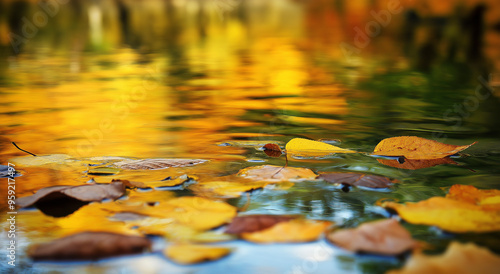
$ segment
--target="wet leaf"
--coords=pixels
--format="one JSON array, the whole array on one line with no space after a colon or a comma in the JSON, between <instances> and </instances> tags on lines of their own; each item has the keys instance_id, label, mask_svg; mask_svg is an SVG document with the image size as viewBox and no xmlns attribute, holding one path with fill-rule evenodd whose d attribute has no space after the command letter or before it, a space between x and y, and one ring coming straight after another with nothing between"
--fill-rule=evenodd
<instances>
[{"instance_id":1,"label":"wet leaf","mask_svg":"<svg viewBox=\"0 0 500 274\"><path fill-rule=\"evenodd\" d=\"M145 159L143 160L127 160L114 163L115 166L122 169L135 170L152 170L163 169L173 167L184 167L191 166L203 163L208 160L196 159Z\"/></svg>"},{"instance_id":2,"label":"wet leaf","mask_svg":"<svg viewBox=\"0 0 500 274\"><path fill-rule=\"evenodd\" d=\"M90 169L87 174L92 175L104 176L109 175L114 175L119 173L120 171L120 169L109 167L98 167L96 168Z\"/></svg>"},{"instance_id":3,"label":"wet leaf","mask_svg":"<svg viewBox=\"0 0 500 274\"><path fill-rule=\"evenodd\" d=\"M219 259L231 253L231 249L224 247L208 246L188 244L179 244L175 245L172 245L166 248L164 252L165 256L175 262L181 264L194 264L206 261L211 261Z\"/></svg>"},{"instance_id":4,"label":"wet leaf","mask_svg":"<svg viewBox=\"0 0 500 274\"><path fill-rule=\"evenodd\" d=\"M170 187L179 186L189 182L193 182L197 180L199 178L195 176L189 176L185 174L172 179L158 181L148 182L145 184L149 187L157 188L166 187Z\"/></svg>"},{"instance_id":5,"label":"wet leaf","mask_svg":"<svg viewBox=\"0 0 500 274\"><path fill-rule=\"evenodd\" d=\"M230 225L226 228L225 232L232 234L239 234L249 232L254 232L266 229L271 227L281 222L292 220L297 217L292 216L272 215L259 214L257 215L253 215L239 216L233 219Z\"/></svg>"},{"instance_id":6,"label":"wet leaf","mask_svg":"<svg viewBox=\"0 0 500 274\"><path fill-rule=\"evenodd\" d=\"M120 182L114 182L109 184L94 184L74 186L56 186L44 188L39 190L33 195L17 199L17 205L20 207L28 207L40 202L47 202L51 201L55 202L64 196L85 202L100 201L104 199L117 199L125 194L125 186Z\"/></svg>"},{"instance_id":7,"label":"wet leaf","mask_svg":"<svg viewBox=\"0 0 500 274\"><path fill-rule=\"evenodd\" d=\"M455 161L448 157L436 159L424 159L420 160L412 159L394 160L388 159L377 159L378 162L385 165L401 169L415 170L420 169L427 168L439 165L445 164L449 164L458 165Z\"/></svg>"},{"instance_id":8,"label":"wet leaf","mask_svg":"<svg viewBox=\"0 0 500 274\"><path fill-rule=\"evenodd\" d=\"M267 165L261 166L256 166L243 169L238 172L238 176L244 177L248 179L259 181L259 180L273 182L287 181L312 180L316 178L316 174L309 169L305 168L286 167L284 168L279 166Z\"/></svg>"},{"instance_id":9,"label":"wet leaf","mask_svg":"<svg viewBox=\"0 0 500 274\"><path fill-rule=\"evenodd\" d=\"M458 242L452 242L448 247L445 253L441 255L436 255L432 256L423 254L419 252L414 253L401 269L389 271L388 274L433 273L470 273L493 274L499 273L500 257L485 248L476 246L475 244L471 243L462 244Z\"/></svg>"},{"instance_id":10,"label":"wet leaf","mask_svg":"<svg viewBox=\"0 0 500 274\"><path fill-rule=\"evenodd\" d=\"M350 173L332 172L330 173L322 173L316 178L322 179L330 183L340 184L344 184L352 186L362 186L372 188L386 188L391 186L395 182L385 177L375 175L356 173Z\"/></svg>"},{"instance_id":11,"label":"wet leaf","mask_svg":"<svg viewBox=\"0 0 500 274\"><path fill-rule=\"evenodd\" d=\"M25 167L36 166L40 166L50 164L60 164L67 163L71 157L69 155L63 154L54 154L50 155L39 155L35 157L31 156L25 156L13 158L9 160L11 162L17 165Z\"/></svg>"},{"instance_id":12,"label":"wet leaf","mask_svg":"<svg viewBox=\"0 0 500 274\"><path fill-rule=\"evenodd\" d=\"M356 153L356 151L341 148L328 144L321 142L300 138L295 138L291 140L286 144L286 150L287 154L306 156L322 156L331 154L336 153Z\"/></svg>"},{"instance_id":13,"label":"wet leaf","mask_svg":"<svg viewBox=\"0 0 500 274\"><path fill-rule=\"evenodd\" d=\"M332 222L297 219L285 222L280 222L269 228L255 232L250 232L239 234L242 238L248 241L259 243L280 243L303 242L315 241Z\"/></svg>"},{"instance_id":14,"label":"wet leaf","mask_svg":"<svg viewBox=\"0 0 500 274\"><path fill-rule=\"evenodd\" d=\"M272 157L280 157L282 154L281 148L276 144L269 143L265 145L264 144L263 148L266 155Z\"/></svg>"},{"instance_id":15,"label":"wet leaf","mask_svg":"<svg viewBox=\"0 0 500 274\"><path fill-rule=\"evenodd\" d=\"M245 192L252 191L250 190L260 189L266 186L269 182L257 181L258 182L250 181L243 182L237 181L212 181L208 182L202 182L195 184L190 187L191 190L196 193L200 196L204 196L224 198L230 198L239 197Z\"/></svg>"},{"instance_id":16,"label":"wet leaf","mask_svg":"<svg viewBox=\"0 0 500 274\"><path fill-rule=\"evenodd\" d=\"M121 182L125 187L130 188L146 188L147 186L147 185L141 182L132 181L120 179L112 179L112 183L115 182Z\"/></svg>"},{"instance_id":17,"label":"wet leaf","mask_svg":"<svg viewBox=\"0 0 500 274\"><path fill-rule=\"evenodd\" d=\"M462 233L467 232L488 232L500 230L500 191L496 190L478 190L471 186L467 186L453 185L447 197L435 197L416 203L410 203L402 204L391 202L382 202L381 207L394 209L405 221L416 224L434 225L446 231Z\"/></svg>"},{"instance_id":18,"label":"wet leaf","mask_svg":"<svg viewBox=\"0 0 500 274\"><path fill-rule=\"evenodd\" d=\"M327 239L332 243L353 252L362 252L389 255L397 255L414 248L417 247L417 242L413 240L410 233L394 219L386 219L365 223L354 229L343 229L334 231L327 235Z\"/></svg>"},{"instance_id":19,"label":"wet leaf","mask_svg":"<svg viewBox=\"0 0 500 274\"><path fill-rule=\"evenodd\" d=\"M104 232L82 232L84 233L75 234L46 243L32 247L28 252L29 256L35 260L94 260L108 257L140 253L147 249L151 249L151 243L149 239L143 237L123 235L114 233Z\"/></svg>"},{"instance_id":20,"label":"wet leaf","mask_svg":"<svg viewBox=\"0 0 500 274\"><path fill-rule=\"evenodd\" d=\"M469 145L461 146L445 144L436 141L413 136L402 136L398 137L393 137L382 140L375 148L373 153L374 155L389 156L402 156L408 159L424 159L426 160L443 158L457 153L475 144L475 142Z\"/></svg>"}]
</instances>

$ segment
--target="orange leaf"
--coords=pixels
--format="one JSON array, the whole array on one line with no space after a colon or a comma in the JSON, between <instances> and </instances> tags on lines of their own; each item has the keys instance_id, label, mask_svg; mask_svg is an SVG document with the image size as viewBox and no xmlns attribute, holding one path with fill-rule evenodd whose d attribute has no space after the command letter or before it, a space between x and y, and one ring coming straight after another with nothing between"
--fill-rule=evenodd
<instances>
[{"instance_id":1,"label":"orange leaf","mask_svg":"<svg viewBox=\"0 0 500 274\"><path fill-rule=\"evenodd\" d=\"M281 222L269 228L260 231L249 233L242 233L241 236L245 240L258 243L275 243L279 242L283 243L294 242L304 242L315 241L332 222L297 219L286 222Z\"/></svg>"},{"instance_id":2,"label":"orange leaf","mask_svg":"<svg viewBox=\"0 0 500 274\"><path fill-rule=\"evenodd\" d=\"M475 142L469 145L461 146L451 145L442 143L432 140L430 140L414 136L402 136L398 137L387 138L381 141L374 149L373 155L390 156L403 156L407 159L437 159L452 155L464 150L474 144Z\"/></svg>"},{"instance_id":3,"label":"orange leaf","mask_svg":"<svg viewBox=\"0 0 500 274\"><path fill-rule=\"evenodd\" d=\"M387 159L377 159L378 162L385 165L401 169L415 170L420 169L427 168L439 165L446 164L450 164L459 165L449 157L443 157L445 158L433 159L423 159L419 160L413 159L403 159L403 161Z\"/></svg>"},{"instance_id":4,"label":"orange leaf","mask_svg":"<svg viewBox=\"0 0 500 274\"><path fill-rule=\"evenodd\" d=\"M166 257L167 257L179 264L193 264L202 262L207 261L212 261L228 255L231 251L231 248L198 245L188 244L179 244L175 245L172 245L165 249L164 253Z\"/></svg>"}]
</instances>

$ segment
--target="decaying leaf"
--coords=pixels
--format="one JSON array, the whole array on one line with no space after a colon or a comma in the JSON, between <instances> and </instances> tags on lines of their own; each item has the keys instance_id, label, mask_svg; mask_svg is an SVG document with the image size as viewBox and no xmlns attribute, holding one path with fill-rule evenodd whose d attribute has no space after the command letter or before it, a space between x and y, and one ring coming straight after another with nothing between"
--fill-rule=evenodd
<instances>
[{"instance_id":1,"label":"decaying leaf","mask_svg":"<svg viewBox=\"0 0 500 274\"><path fill-rule=\"evenodd\" d=\"M85 202L100 201L104 199L117 199L125 194L125 186L120 182L113 182L109 184L91 184L75 186L54 186L41 189L31 196L23 197L17 199L17 205L20 207L28 207L40 202L47 202L59 199L64 196Z\"/></svg>"},{"instance_id":2,"label":"decaying leaf","mask_svg":"<svg viewBox=\"0 0 500 274\"><path fill-rule=\"evenodd\" d=\"M382 140L375 148L373 153L374 155L389 156L402 156L408 159L424 159L426 160L443 158L457 153L475 144L475 142L469 145L461 146L445 144L436 141L414 136L402 136L398 137L393 137Z\"/></svg>"},{"instance_id":3,"label":"decaying leaf","mask_svg":"<svg viewBox=\"0 0 500 274\"><path fill-rule=\"evenodd\" d=\"M253 215L239 216L233 219L229 226L225 230L226 233L235 234L239 234L243 233L254 232L266 229L271 227L279 223L291 220L296 218L295 216L273 215L257 214L259 215Z\"/></svg>"},{"instance_id":4,"label":"decaying leaf","mask_svg":"<svg viewBox=\"0 0 500 274\"><path fill-rule=\"evenodd\" d=\"M241 176L250 179L258 181L265 181L274 182L287 181L312 180L316 178L316 174L309 169L305 168L284 167L269 165L265 165L261 166L256 166L243 169L238 172L238 176Z\"/></svg>"},{"instance_id":5,"label":"decaying leaf","mask_svg":"<svg viewBox=\"0 0 500 274\"><path fill-rule=\"evenodd\" d=\"M143 160L127 160L114 163L115 166L122 169L135 170L152 170L163 169L173 167L182 167L191 166L203 163L208 160L196 159L145 159Z\"/></svg>"},{"instance_id":6,"label":"decaying leaf","mask_svg":"<svg viewBox=\"0 0 500 274\"><path fill-rule=\"evenodd\" d=\"M401 269L389 271L388 274L408 274L431 273L470 273L493 274L499 273L500 257L485 248L476 246L475 244L471 243L462 244L458 242L452 242L444 254L436 256L429 256L418 252L414 253Z\"/></svg>"},{"instance_id":7,"label":"decaying leaf","mask_svg":"<svg viewBox=\"0 0 500 274\"><path fill-rule=\"evenodd\" d=\"M372 188L386 188L391 186L394 182L387 178L382 176L372 175L368 174L354 173L330 172L332 173L322 173L316 178L322 179L330 183L340 184L344 184L352 186L362 186Z\"/></svg>"},{"instance_id":8,"label":"decaying leaf","mask_svg":"<svg viewBox=\"0 0 500 274\"><path fill-rule=\"evenodd\" d=\"M209 246L188 244L175 244L177 245L172 245L166 248L164 252L164 255L173 261L180 264L193 264L202 262L207 261L211 261L219 259L231 253L231 249L224 247Z\"/></svg>"},{"instance_id":9,"label":"decaying leaf","mask_svg":"<svg viewBox=\"0 0 500 274\"><path fill-rule=\"evenodd\" d=\"M322 156L331 154L336 153L356 153L356 151L340 148L326 143L300 138L295 138L291 140L286 144L286 150L287 154L306 156Z\"/></svg>"},{"instance_id":10,"label":"decaying leaf","mask_svg":"<svg viewBox=\"0 0 500 274\"><path fill-rule=\"evenodd\" d=\"M240 236L245 240L258 243L280 243L303 242L315 241L331 223L326 221L319 221L300 219L295 219L284 222L280 222L269 228L254 232L241 233Z\"/></svg>"},{"instance_id":11,"label":"decaying leaf","mask_svg":"<svg viewBox=\"0 0 500 274\"><path fill-rule=\"evenodd\" d=\"M385 165L401 169L415 170L420 169L427 168L439 165L446 164L458 165L458 163L448 157L441 158L437 159L423 159L419 160L413 159L406 159L402 156L402 160L382 159L377 159L378 162Z\"/></svg>"},{"instance_id":12,"label":"decaying leaf","mask_svg":"<svg viewBox=\"0 0 500 274\"><path fill-rule=\"evenodd\" d=\"M260 189L266 186L269 182L259 181L211 181L209 182L202 182L195 184L190 187L191 190L196 193L200 196L212 196L222 198L228 198L241 197L242 193L257 189Z\"/></svg>"},{"instance_id":13,"label":"decaying leaf","mask_svg":"<svg viewBox=\"0 0 500 274\"><path fill-rule=\"evenodd\" d=\"M416 224L434 225L446 231L461 233L466 232L488 232L500 230L500 191L496 190L479 190L471 186L467 186L453 185L447 197L435 197L416 203L410 203L402 204L391 202L383 202L381 206L395 210L405 221Z\"/></svg>"},{"instance_id":14,"label":"decaying leaf","mask_svg":"<svg viewBox=\"0 0 500 274\"><path fill-rule=\"evenodd\" d=\"M140 253L147 249L151 249L151 243L149 239L143 237L123 235L114 233L104 232L82 232L84 233L75 234L46 243L32 247L28 252L29 256L35 260L94 260L108 257Z\"/></svg>"},{"instance_id":15,"label":"decaying leaf","mask_svg":"<svg viewBox=\"0 0 500 274\"><path fill-rule=\"evenodd\" d=\"M397 255L414 248L417 247L417 242L413 240L410 233L394 219L387 219L365 223L354 229L343 229L334 231L327 235L327 239L332 243L353 252L362 252L389 255Z\"/></svg>"},{"instance_id":16,"label":"decaying leaf","mask_svg":"<svg viewBox=\"0 0 500 274\"><path fill-rule=\"evenodd\" d=\"M282 154L281 148L276 144L269 143L263 146L263 147L265 154L271 157L280 157Z\"/></svg>"}]
</instances>

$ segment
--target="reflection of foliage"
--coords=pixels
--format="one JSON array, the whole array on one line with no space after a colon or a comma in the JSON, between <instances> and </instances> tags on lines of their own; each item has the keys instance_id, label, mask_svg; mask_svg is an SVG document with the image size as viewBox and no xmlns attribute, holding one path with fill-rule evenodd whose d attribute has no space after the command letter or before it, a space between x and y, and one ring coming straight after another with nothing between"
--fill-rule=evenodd
<instances>
[{"instance_id":1,"label":"reflection of foliage","mask_svg":"<svg viewBox=\"0 0 500 274\"><path fill-rule=\"evenodd\" d=\"M237 0L212 0L212 2L215 6L217 11L218 12L220 17L223 18L223 15L227 12L229 12L235 9L238 4L239 1Z\"/></svg>"}]
</instances>

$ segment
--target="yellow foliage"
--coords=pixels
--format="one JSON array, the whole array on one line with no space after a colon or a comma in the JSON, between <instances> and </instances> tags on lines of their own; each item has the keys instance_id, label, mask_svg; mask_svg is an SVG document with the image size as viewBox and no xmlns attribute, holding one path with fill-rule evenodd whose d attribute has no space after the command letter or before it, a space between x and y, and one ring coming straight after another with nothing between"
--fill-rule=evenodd
<instances>
[{"instance_id":1,"label":"yellow foliage","mask_svg":"<svg viewBox=\"0 0 500 274\"><path fill-rule=\"evenodd\" d=\"M231 251L231 248L221 247L205 246L201 245L183 244L168 246L164 251L164 255L173 261L180 264L193 264L202 262L207 261L213 261L228 255Z\"/></svg>"},{"instance_id":2,"label":"yellow foliage","mask_svg":"<svg viewBox=\"0 0 500 274\"><path fill-rule=\"evenodd\" d=\"M326 143L300 138L295 138L291 140L286 144L286 150L287 154L306 156L322 156L331 154L336 153L356 153L356 151L340 148Z\"/></svg>"}]
</instances>

